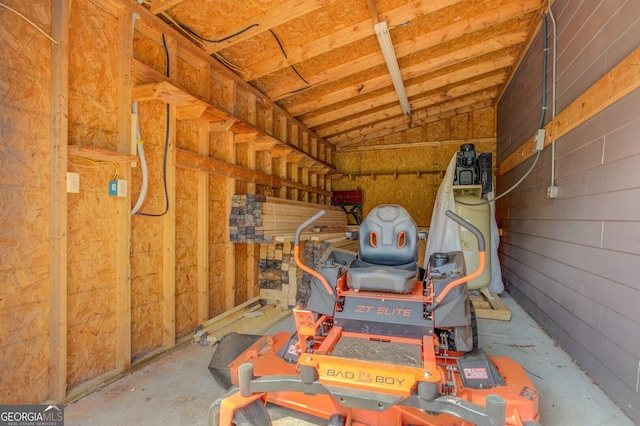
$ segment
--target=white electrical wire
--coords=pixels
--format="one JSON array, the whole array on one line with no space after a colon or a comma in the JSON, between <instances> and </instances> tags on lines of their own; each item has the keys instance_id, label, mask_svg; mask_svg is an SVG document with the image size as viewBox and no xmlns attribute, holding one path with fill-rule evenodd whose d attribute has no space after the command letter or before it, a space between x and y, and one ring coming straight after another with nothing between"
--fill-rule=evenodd
<instances>
[{"instance_id":1,"label":"white electrical wire","mask_svg":"<svg viewBox=\"0 0 640 426\"><path fill-rule=\"evenodd\" d=\"M557 24L552 9L551 0L548 0L548 12L552 23L553 33L553 46L552 69L552 94L551 98L552 108L552 121L556 116L556 81L557 77L556 75L557 53ZM555 142L556 142L554 138L551 143L551 186L555 186Z\"/></svg>"},{"instance_id":2,"label":"white electrical wire","mask_svg":"<svg viewBox=\"0 0 640 426\"><path fill-rule=\"evenodd\" d=\"M142 174L142 183L141 190L136 203L131 211L132 215L136 214L140 209L146 197L148 186L148 169L143 144L141 138L138 119L138 103L134 102L132 105L132 111L134 115L137 143L137 150L139 155Z\"/></svg>"},{"instance_id":3,"label":"white electrical wire","mask_svg":"<svg viewBox=\"0 0 640 426\"><path fill-rule=\"evenodd\" d=\"M12 12L20 17L31 25L38 31L46 37L55 44L59 44L58 43L55 39L50 36L36 24L20 13L5 4L1 3L0 2L0 7L2 7Z\"/></svg>"}]
</instances>

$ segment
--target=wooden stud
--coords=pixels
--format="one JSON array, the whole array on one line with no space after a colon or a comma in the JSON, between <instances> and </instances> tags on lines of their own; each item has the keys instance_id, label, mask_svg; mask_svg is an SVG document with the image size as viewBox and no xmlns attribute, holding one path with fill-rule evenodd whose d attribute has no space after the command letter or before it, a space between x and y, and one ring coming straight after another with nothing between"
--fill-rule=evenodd
<instances>
[{"instance_id":1,"label":"wooden stud","mask_svg":"<svg viewBox=\"0 0 640 426\"><path fill-rule=\"evenodd\" d=\"M197 312L198 323L202 323L209 318L209 312L210 308L209 303L209 175L206 171L198 170L198 190L197 195L198 199L197 203L198 207L197 256L197 294L198 314ZM210 126L208 121L200 118L198 130L198 154L208 157L209 153L209 140ZM208 92L210 73L210 68L208 62L204 62L199 69L199 89L200 95L204 97Z\"/></svg>"},{"instance_id":2,"label":"wooden stud","mask_svg":"<svg viewBox=\"0 0 640 426\"><path fill-rule=\"evenodd\" d=\"M115 350L116 370L123 371L130 368L132 355L131 338L131 268L130 264L131 226L131 195L129 191L126 197L116 199L116 234L115 265L116 271L115 294L115 319L116 323ZM133 44L133 30L131 24L131 9L123 5L118 11L118 49L119 53L117 67L117 112L118 116L117 133L117 149L120 154L131 154L131 85L130 74ZM120 165L121 178L131 182L131 162L125 162Z\"/></svg>"},{"instance_id":3,"label":"wooden stud","mask_svg":"<svg viewBox=\"0 0 640 426\"><path fill-rule=\"evenodd\" d=\"M162 273L163 287L163 346L167 348L174 347L176 340L175 299L176 264L176 210L175 206L176 196L176 137L177 109L176 105L170 105L170 122L165 125L169 125L169 140L167 156L166 178L169 201L169 209L162 218L163 226L163 269ZM167 38L167 45L170 61L169 77L174 76L177 69L177 44L174 38Z\"/></svg>"},{"instance_id":4,"label":"wooden stud","mask_svg":"<svg viewBox=\"0 0 640 426\"><path fill-rule=\"evenodd\" d=\"M51 101L50 162L50 286L49 358L49 400L62 401L66 398L67 362L67 203L66 181L68 133L68 99L69 91L68 84L69 62L69 2L52 2L52 36L58 42L52 45L51 74Z\"/></svg>"}]
</instances>

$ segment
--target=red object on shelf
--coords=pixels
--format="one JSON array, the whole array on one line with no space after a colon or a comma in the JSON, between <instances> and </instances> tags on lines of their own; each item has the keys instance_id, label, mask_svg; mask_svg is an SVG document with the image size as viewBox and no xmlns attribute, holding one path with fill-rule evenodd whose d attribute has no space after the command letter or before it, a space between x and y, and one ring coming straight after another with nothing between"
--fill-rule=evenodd
<instances>
[{"instance_id":1,"label":"red object on shelf","mask_svg":"<svg viewBox=\"0 0 640 426\"><path fill-rule=\"evenodd\" d=\"M363 200L363 194L361 190L353 190L351 191L334 191L332 198L332 205L351 204L362 204Z\"/></svg>"}]
</instances>

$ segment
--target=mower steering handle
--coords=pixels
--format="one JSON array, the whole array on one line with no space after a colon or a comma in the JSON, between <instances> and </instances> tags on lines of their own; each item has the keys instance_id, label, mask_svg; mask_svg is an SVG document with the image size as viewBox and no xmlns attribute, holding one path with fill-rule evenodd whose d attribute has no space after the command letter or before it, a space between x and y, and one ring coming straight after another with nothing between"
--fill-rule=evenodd
<instances>
[{"instance_id":1,"label":"mower steering handle","mask_svg":"<svg viewBox=\"0 0 640 426\"><path fill-rule=\"evenodd\" d=\"M485 240L483 235L479 229L467 221L462 218L448 209L445 213L445 215L469 231L474 234L474 235L478 241L478 251L483 252L485 251Z\"/></svg>"},{"instance_id":2,"label":"mower steering handle","mask_svg":"<svg viewBox=\"0 0 640 426\"><path fill-rule=\"evenodd\" d=\"M326 279L319 273L313 269L305 265L300 258L300 236L303 230L317 220L326 214L326 210L322 210L301 224L296 231L294 241L294 261L299 268L308 273L319 280L328 293L328 294L333 295L334 291Z\"/></svg>"},{"instance_id":3,"label":"mower steering handle","mask_svg":"<svg viewBox=\"0 0 640 426\"><path fill-rule=\"evenodd\" d=\"M478 250L479 262L478 267L472 274L458 278L446 285L446 286L435 299L433 303L427 307L427 312L432 312L444 299L452 289L476 278L481 275L486 265L485 250L485 239L481 232L473 225L448 209L445 214L445 215L474 234L478 242Z\"/></svg>"},{"instance_id":4,"label":"mower steering handle","mask_svg":"<svg viewBox=\"0 0 640 426\"><path fill-rule=\"evenodd\" d=\"M294 241L294 245L299 245L300 236L303 230L314 222L316 221L326 214L326 210L321 210L313 216L300 225L297 229L295 235Z\"/></svg>"}]
</instances>

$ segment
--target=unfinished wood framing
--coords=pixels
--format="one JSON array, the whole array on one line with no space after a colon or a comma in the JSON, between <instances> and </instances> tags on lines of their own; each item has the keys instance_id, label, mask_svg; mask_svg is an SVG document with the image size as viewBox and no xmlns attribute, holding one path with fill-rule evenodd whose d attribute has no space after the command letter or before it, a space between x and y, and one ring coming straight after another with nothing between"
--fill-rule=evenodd
<instances>
[{"instance_id":1,"label":"unfinished wood framing","mask_svg":"<svg viewBox=\"0 0 640 426\"><path fill-rule=\"evenodd\" d=\"M67 208L66 185L68 90L69 60L68 54L69 38L68 3L60 2L53 5L51 13L52 35L56 42L52 48L51 65L51 103L50 156L50 174L51 178L50 189L50 296L49 355L49 398L60 401L66 397L67 367L67 261Z\"/></svg>"}]
</instances>

